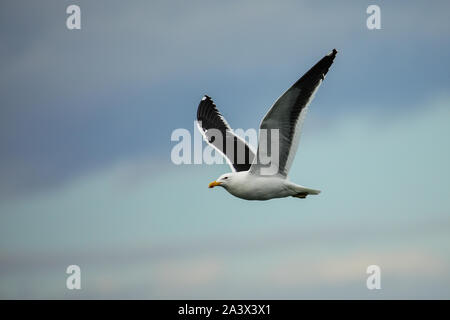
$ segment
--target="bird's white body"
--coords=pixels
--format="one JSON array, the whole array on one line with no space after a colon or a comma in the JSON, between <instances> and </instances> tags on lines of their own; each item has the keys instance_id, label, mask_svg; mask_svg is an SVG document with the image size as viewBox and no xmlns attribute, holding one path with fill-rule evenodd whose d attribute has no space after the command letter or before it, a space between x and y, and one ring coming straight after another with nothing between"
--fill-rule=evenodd
<instances>
[{"instance_id":1,"label":"bird's white body","mask_svg":"<svg viewBox=\"0 0 450 320\"><path fill-rule=\"evenodd\" d=\"M261 176L252 174L247 171L240 172L232 172L221 176L217 181L223 187L231 194L239 198L247 200L267 200L275 198L280 198L305 194L318 194L320 191L302 187L291 182L284 177L278 175L272 176Z\"/></svg>"}]
</instances>

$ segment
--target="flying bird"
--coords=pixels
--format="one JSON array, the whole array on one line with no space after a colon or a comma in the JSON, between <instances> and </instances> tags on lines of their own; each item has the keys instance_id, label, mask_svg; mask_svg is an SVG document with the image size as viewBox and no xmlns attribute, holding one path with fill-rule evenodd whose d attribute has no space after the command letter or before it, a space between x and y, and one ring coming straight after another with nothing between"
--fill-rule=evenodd
<instances>
[{"instance_id":1,"label":"flying bird","mask_svg":"<svg viewBox=\"0 0 450 320\"><path fill-rule=\"evenodd\" d=\"M205 140L209 144L224 156L231 168L232 172L224 174L209 184L209 188L220 186L236 197L248 200L266 200L277 198L289 197L304 198L309 195L318 195L320 191L292 183L288 178L288 173L294 159L298 146L301 129L308 107L321 83L324 79L337 54L338 50L334 49L319 61L283 94L276 101L264 117L260 125L258 145L256 152L241 138L235 134L210 97L205 95L199 104L197 112L197 125ZM278 154L271 143L271 139L275 139ZM263 133L267 139L262 139Z\"/></svg>"}]
</instances>

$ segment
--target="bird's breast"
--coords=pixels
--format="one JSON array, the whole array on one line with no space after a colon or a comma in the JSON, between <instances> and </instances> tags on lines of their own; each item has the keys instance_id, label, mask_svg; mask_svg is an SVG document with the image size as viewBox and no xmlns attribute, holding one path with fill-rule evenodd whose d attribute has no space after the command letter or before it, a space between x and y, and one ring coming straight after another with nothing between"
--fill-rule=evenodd
<instances>
[{"instance_id":1,"label":"bird's breast","mask_svg":"<svg viewBox=\"0 0 450 320\"><path fill-rule=\"evenodd\" d=\"M274 198L285 197L289 195L286 188L284 184L284 180L276 177L270 177L249 176L249 177L241 180L231 185L227 188L228 192L237 197L248 200L266 200Z\"/></svg>"}]
</instances>

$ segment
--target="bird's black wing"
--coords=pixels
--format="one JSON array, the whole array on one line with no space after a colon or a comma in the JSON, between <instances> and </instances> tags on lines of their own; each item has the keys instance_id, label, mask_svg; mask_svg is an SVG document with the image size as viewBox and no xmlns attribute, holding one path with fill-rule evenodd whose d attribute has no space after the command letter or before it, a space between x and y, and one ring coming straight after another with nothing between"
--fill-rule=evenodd
<instances>
[{"instance_id":1,"label":"bird's black wing","mask_svg":"<svg viewBox=\"0 0 450 320\"><path fill-rule=\"evenodd\" d=\"M197 112L197 120L199 128L206 142L212 146L224 156L233 171L248 171L253 161L255 154L244 140L234 134L231 128L218 110L212 99L209 96L205 95L199 104Z\"/></svg>"},{"instance_id":2,"label":"bird's black wing","mask_svg":"<svg viewBox=\"0 0 450 320\"><path fill-rule=\"evenodd\" d=\"M318 62L286 91L274 104L263 119L260 126L260 138L258 142L258 149L257 153L258 157L252 165L250 172L254 174L262 174L261 168L268 168L267 174L279 174L286 177L292 164L298 146L302 123L306 115L307 109L314 96L315 93L324 79L337 54L337 49L332 49L334 50L325 56ZM278 130L278 157L272 155L276 152L271 150L271 131L274 129ZM267 139L261 139L261 130L267 133ZM261 159L270 159L270 162L262 164Z\"/></svg>"}]
</instances>

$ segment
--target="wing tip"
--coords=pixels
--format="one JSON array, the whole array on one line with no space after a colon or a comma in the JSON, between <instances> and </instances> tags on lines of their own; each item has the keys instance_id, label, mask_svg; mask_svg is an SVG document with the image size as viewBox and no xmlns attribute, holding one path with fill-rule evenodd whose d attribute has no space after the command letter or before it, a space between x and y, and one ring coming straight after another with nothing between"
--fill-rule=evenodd
<instances>
[{"instance_id":1,"label":"wing tip","mask_svg":"<svg viewBox=\"0 0 450 320\"><path fill-rule=\"evenodd\" d=\"M210 100L211 100L211 97L206 94L204 94L201 100L201 101Z\"/></svg>"},{"instance_id":2,"label":"wing tip","mask_svg":"<svg viewBox=\"0 0 450 320\"><path fill-rule=\"evenodd\" d=\"M324 80L326 75L328 72L330 67L333 63L338 52L335 48L321 60L318 64L322 62L322 61L326 61L326 65L325 69L320 77L322 81Z\"/></svg>"},{"instance_id":3,"label":"wing tip","mask_svg":"<svg viewBox=\"0 0 450 320\"><path fill-rule=\"evenodd\" d=\"M330 57L334 59L335 55L336 56L338 52L335 48L327 55Z\"/></svg>"}]
</instances>

